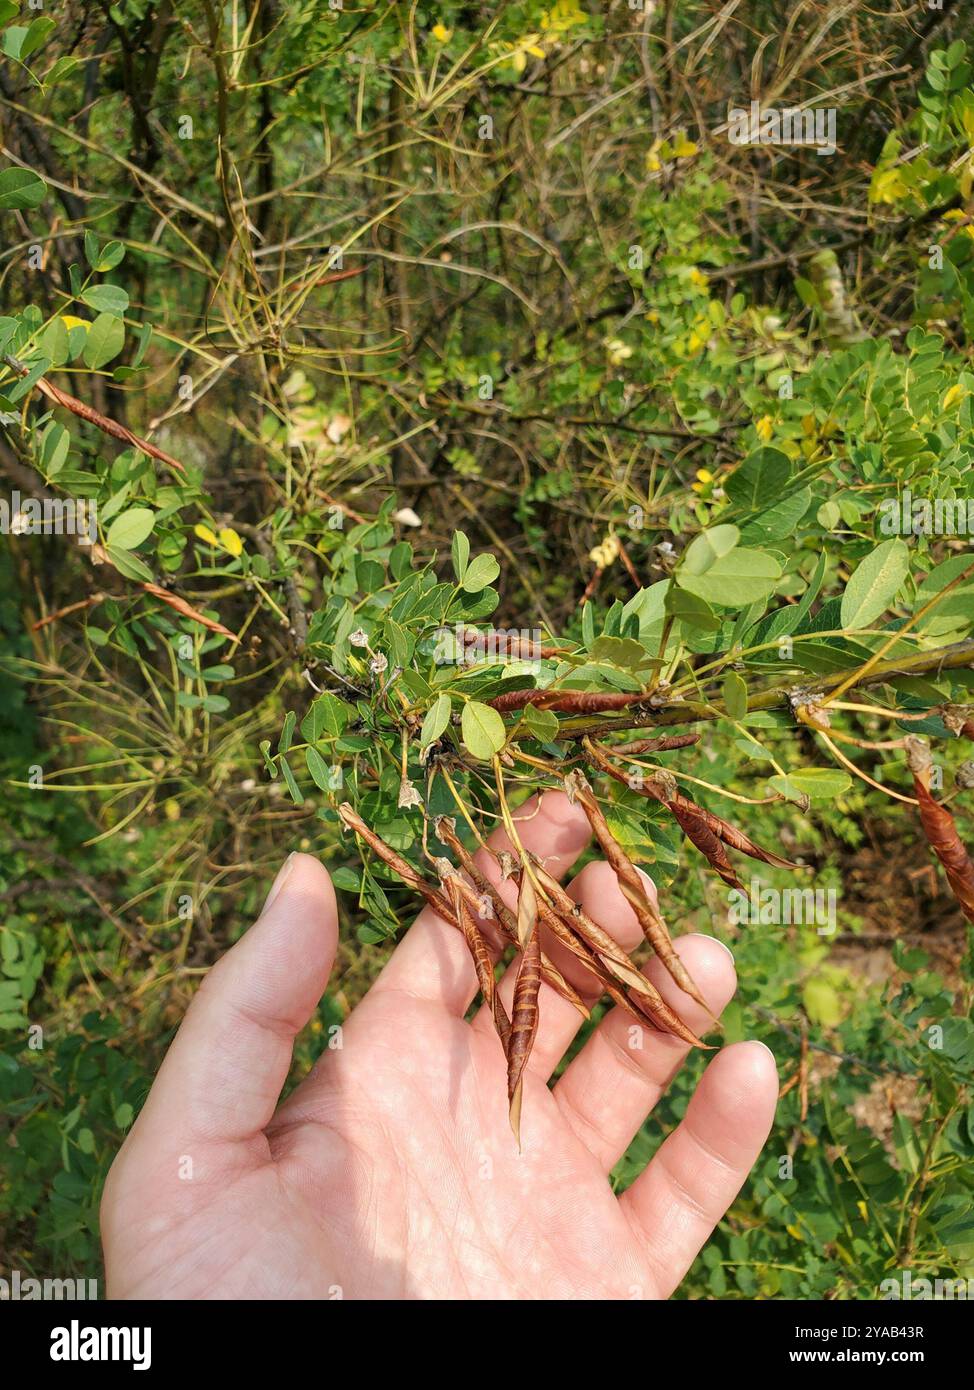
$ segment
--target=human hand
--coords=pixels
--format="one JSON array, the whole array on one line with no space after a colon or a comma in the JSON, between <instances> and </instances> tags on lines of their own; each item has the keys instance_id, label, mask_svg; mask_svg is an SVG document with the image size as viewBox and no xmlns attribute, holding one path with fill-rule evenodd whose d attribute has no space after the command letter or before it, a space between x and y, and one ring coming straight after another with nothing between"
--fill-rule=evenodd
<instances>
[{"instance_id":1,"label":"human hand","mask_svg":"<svg viewBox=\"0 0 974 1390\"><path fill-rule=\"evenodd\" d=\"M461 934L424 908L371 989L341 1029L341 1049L328 1050L283 1104L277 1103L290 1066L294 1037L313 1015L328 981L338 938L334 892L326 870L310 855L292 855L278 876L259 920L207 975L166 1057L152 1090L109 1174L100 1211L109 1296L117 1298L580 1299L665 1297L672 1292L738 1191L769 1133L778 1090L773 1057L754 1041L725 1047L711 1060L682 1121L621 1199L606 1179L688 1053L685 1045L611 1008L552 1089L546 1083L581 1025L580 1014L546 984L541 987L540 1026L525 1078L519 1152L508 1121L505 1060L491 1020L481 1008L470 1024L463 1018L476 993L476 976ZM516 812L521 841L562 878L589 842L588 821L562 792L550 792ZM570 884L571 895L628 949L642 936L607 864L593 861ZM736 985L731 954L713 938L688 934L675 943L715 1014L727 1004ZM647 971L664 997L698 1033L708 1019L652 960ZM556 942L545 940L544 950L580 993L593 998L599 986ZM509 1011L514 977L509 968L499 989ZM481 854L480 867L496 882L496 864ZM516 891L506 882L498 888L509 902ZM500 831L491 846L511 848Z\"/></svg>"}]
</instances>

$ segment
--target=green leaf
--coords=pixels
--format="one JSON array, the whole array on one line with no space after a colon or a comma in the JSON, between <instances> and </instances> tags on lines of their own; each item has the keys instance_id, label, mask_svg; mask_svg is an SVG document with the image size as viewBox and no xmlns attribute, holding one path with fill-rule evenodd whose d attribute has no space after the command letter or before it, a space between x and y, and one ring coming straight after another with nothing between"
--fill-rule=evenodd
<instances>
[{"instance_id":1,"label":"green leaf","mask_svg":"<svg viewBox=\"0 0 974 1390\"><path fill-rule=\"evenodd\" d=\"M41 445L40 460L42 469L48 477L54 477L66 462L71 442L71 435L66 428L52 421L45 430Z\"/></svg>"},{"instance_id":2,"label":"green leaf","mask_svg":"<svg viewBox=\"0 0 974 1390\"><path fill-rule=\"evenodd\" d=\"M728 716L733 719L740 720L746 716L748 706L747 685L738 673L732 671L727 673L722 684L722 695Z\"/></svg>"},{"instance_id":3,"label":"green leaf","mask_svg":"<svg viewBox=\"0 0 974 1390\"><path fill-rule=\"evenodd\" d=\"M290 748L297 720L296 714L292 711L288 711L286 715L283 727L279 738L278 751L282 755L287 753Z\"/></svg>"},{"instance_id":4,"label":"green leaf","mask_svg":"<svg viewBox=\"0 0 974 1390\"><path fill-rule=\"evenodd\" d=\"M718 607L736 608L753 603L768 596L781 576L781 569L777 560L769 553L738 547L715 560L703 575L677 575L678 582L683 589Z\"/></svg>"},{"instance_id":5,"label":"green leaf","mask_svg":"<svg viewBox=\"0 0 974 1390\"><path fill-rule=\"evenodd\" d=\"M847 630L857 630L867 627L885 611L904 581L909 571L909 550L901 538L893 538L881 544L863 559L852 575L843 594L841 604L841 626Z\"/></svg>"},{"instance_id":6,"label":"green leaf","mask_svg":"<svg viewBox=\"0 0 974 1390\"><path fill-rule=\"evenodd\" d=\"M477 556L465 570L464 576L461 582L464 590L471 593L477 593L492 583L500 573L500 567L496 559L492 554L486 552Z\"/></svg>"},{"instance_id":7,"label":"green leaf","mask_svg":"<svg viewBox=\"0 0 974 1390\"><path fill-rule=\"evenodd\" d=\"M835 1027L841 1020L844 1012L840 996L829 980L821 975L816 975L807 980L803 987L802 995L805 1012L812 1023L824 1027Z\"/></svg>"},{"instance_id":8,"label":"green leaf","mask_svg":"<svg viewBox=\"0 0 974 1390\"><path fill-rule=\"evenodd\" d=\"M732 502L747 511L763 511L776 504L781 498L781 494L791 475L792 465L787 456L779 450L765 446L752 454L730 475L725 484L725 493Z\"/></svg>"},{"instance_id":9,"label":"green leaf","mask_svg":"<svg viewBox=\"0 0 974 1390\"><path fill-rule=\"evenodd\" d=\"M476 701L469 701L464 706L461 718L461 727L463 743L470 753L476 758L487 761L504 746L506 739L506 730L500 713L491 707Z\"/></svg>"},{"instance_id":10,"label":"green leaf","mask_svg":"<svg viewBox=\"0 0 974 1390\"><path fill-rule=\"evenodd\" d=\"M79 297L81 301L97 312L118 315L124 314L128 307L129 301L128 295L125 290L118 286L111 284L91 285L83 291Z\"/></svg>"},{"instance_id":11,"label":"green leaf","mask_svg":"<svg viewBox=\"0 0 974 1390\"><path fill-rule=\"evenodd\" d=\"M125 247L120 241L110 241L101 251L97 263L93 268L99 273L106 273L120 264L125 255Z\"/></svg>"},{"instance_id":12,"label":"green leaf","mask_svg":"<svg viewBox=\"0 0 974 1390\"><path fill-rule=\"evenodd\" d=\"M723 524L704 531L694 538L684 553L680 566L680 574L702 575L721 557L731 552L739 544L740 532L736 526Z\"/></svg>"},{"instance_id":13,"label":"green leaf","mask_svg":"<svg viewBox=\"0 0 974 1390\"><path fill-rule=\"evenodd\" d=\"M27 28L19 44L17 53L10 55L16 57L22 62L26 62L27 58L44 44L48 36L56 27L55 21L45 16L34 19Z\"/></svg>"},{"instance_id":14,"label":"green leaf","mask_svg":"<svg viewBox=\"0 0 974 1390\"><path fill-rule=\"evenodd\" d=\"M43 355L49 358L52 366L60 366L67 362L70 355L70 342L68 330L62 318L58 316L53 319L38 336L37 345Z\"/></svg>"},{"instance_id":15,"label":"green leaf","mask_svg":"<svg viewBox=\"0 0 974 1390\"><path fill-rule=\"evenodd\" d=\"M322 790L328 791L332 789L329 782L330 774L329 766L319 752L310 745L305 751L305 758L308 771L316 785Z\"/></svg>"},{"instance_id":16,"label":"green leaf","mask_svg":"<svg viewBox=\"0 0 974 1390\"><path fill-rule=\"evenodd\" d=\"M427 711L422 724L420 743L423 750L438 740L449 723L451 711L451 701L449 696L444 693L439 695Z\"/></svg>"},{"instance_id":17,"label":"green leaf","mask_svg":"<svg viewBox=\"0 0 974 1390\"><path fill-rule=\"evenodd\" d=\"M655 658L651 657L642 644L631 638L601 636L591 644L589 654L592 661L611 665L626 671L634 672L643 670L656 664Z\"/></svg>"},{"instance_id":18,"label":"green leaf","mask_svg":"<svg viewBox=\"0 0 974 1390\"><path fill-rule=\"evenodd\" d=\"M51 364L49 359L43 357L32 365L26 375L17 380L13 385L5 388L7 398L10 403L15 403L28 394L36 383L49 369Z\"/></svg>"},{"instance_id":19,"label":"green leaf","mask_svg":"<svg viewBox=\"0 0 974 1390\"><path fill-rule=\"evenodd\" d=\"M153 582L153 574L150 568L136 555L122 548L109 545L106 548L106 555L115 568L125 577L143 582Z\"/></svg>"},{"instance_id":20,"label":"green leaf","mask_svg":"<svg viewBox=\"0 0 974 1390\"><path fill-rule=\"evenodd\" d=\"M665 612L678 620L686 627L703 632L717 632L722 625L705 600L672 584L667 590L664 597Z\"/></svg>"},{"instance_id":21,"label":"green leaf","mask_svg":"<svg viewBox=\"0 0 974 1390\"><path fill-rule=\"evenodd\" d=\"M297 783L292 770L286 758L282 756L280 760L280 765L284 780L290 794L294 802L298 805L304 804L304 798Z\"/></svg>"},{"instance_id":22,"label":"green leaf","mask_svg":"<svg viewBox=\"0 0 974 1390\"><path fill-rule=\"evenodd\" d=\"M466 572L469 560L470 546L469 540L463 532L458 531L454 533L451 548L451 558L453 570L458 583L462 583Z\"/></svg>"},{"instance_id":23,"label":"green leaf","mask_svg":"<svg viewBox=\"0 0 974 1390\"><path fill-rule=\"evenodd\" d=\"M523 712L522 722L529 731L531 736L543 743L553 741L557 736L559 728L559 720L553 711L539 709L535 706L529 704Z\"/></svg>"},{"instance_id":24,"label":"green leaf","mask_svg":"<svg viewBox=\"0 0 974 1390\"><path fill-rule=\"evenodd\" d=\"M83 354L83 360L86 366L94 370L101 368L118 355L123 350L125 332L123 323L120 319L109 313L101 313L95 319L88 331Z\"/></svg>"},{"instance_id":25,"label":"green leaf","mask_svg":"<svg viewBox=\"0 0 974 1390\"><path fill-rule=\"evenodd\" d=\"M336 738L343 732L353 717L353 710L347 703L328 691L316 697L302 722L301 729L304 738L310 743L315 743L325 737Z\"/></svg>"},{"instance_id":26,"label":"green leaf","mask_svg":"<svg viewBox=\"0 0 974 1390\"><path fill-rule=\"evenodd\" d=\"M114 1116L115 1125L120 1129L126 1129L131 1124L134 1117L134 1111L133 1107L130 1103L126 1102L120 1105L115 1109Z\"/></svg>"},{"instance_id":27,"label":"green leaf","mask_svg":"<svg viewBox=\"0 0 974 1390\"><path fill-rule=\"evenodd\" d=\"M106 546L127 550L133 550L151 535L157 513L147 508L133 508L124 512L113 521L107 533Z\"/></svg>"},{"instance_id":28,"label":"green leaf","mask_svg":"<svg viewBox=\"0 0 974 1390\"><path fill-rule=\"evenodd\" d=\"M852 778L842 770L826 768L809 768L795 770L784 776L775 776L768 779L769 784L773 789L791 800L799 799L804 796L814 799L833 799L846 793L852 785Z\"/></svg>"}]
</instances>

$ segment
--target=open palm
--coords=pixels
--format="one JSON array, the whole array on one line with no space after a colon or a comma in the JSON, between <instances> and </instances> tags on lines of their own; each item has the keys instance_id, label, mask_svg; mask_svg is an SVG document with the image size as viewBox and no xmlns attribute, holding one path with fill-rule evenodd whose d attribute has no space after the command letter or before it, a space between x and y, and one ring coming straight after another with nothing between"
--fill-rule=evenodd
<instances>
[{"instance_id":1,"label":"open palm","mask_svg":"<svg viewBox=\"0 0 974 1390\"><path fill-rule=\"evenodd\" d=\"M334 895L328 875L315 858L295 854L279 875L259 921L206 977L110 1174L100 1211L109 1296L138 1298L653 1298L671 1293L741 1185L769 1131L778 1089L773 1059L763 1045L747 1042L722 1049L709 1065L681 1123L633 1185L617 1200L606 1179L687 1053L684 1045L612 1009L551 1089L547 1083L582 1021L576 1010L543 984L540 1028L525 1080L520 1152L508 1124L505 1059L489 1017L463 1018L476 993L476 977L461 936L426 908L309 1076L279 1105L296 1035L316 1010L332 965L338 933ZM588 821L562 794L552 792L519 811L521 840L562 877L588 844ZM570 884L571 895L627 948L641 935L608 865L593 861ZM736 985L730 954L712 938L689 935L677 945L715 1013L724 1007ZM648 972L664 996L700 1032L707 1018L652 962ZM596 981L548 939L544 949L581 993L594 994ZM480 867L496 880L494 864L484 855ZM500 988L510 1008L511 972Z\"/></svg>"}]
</instances>

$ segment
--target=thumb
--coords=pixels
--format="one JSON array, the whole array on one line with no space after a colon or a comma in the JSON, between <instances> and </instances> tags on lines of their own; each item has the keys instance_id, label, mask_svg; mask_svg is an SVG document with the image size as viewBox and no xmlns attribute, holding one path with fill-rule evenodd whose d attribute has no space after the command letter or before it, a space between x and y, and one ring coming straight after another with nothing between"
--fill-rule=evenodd
<instances>
[{"instance_id":1,"label":"thumb","mask_svg":"<svg viewBox=\"0 0 974 1390\"><path fill-rule=\"evenodd\" d=\"M291 1063L294 1037L310 1019L326 987L337 945L337 911L334 891L327 871L315 857L298 853L290 855L272 886L259 919L206 976L167 1055L130 1138L148 1139L152 1136L209 1141L245 1141L264 1129L273 1115Z\"/></svg>"}]
</instances>

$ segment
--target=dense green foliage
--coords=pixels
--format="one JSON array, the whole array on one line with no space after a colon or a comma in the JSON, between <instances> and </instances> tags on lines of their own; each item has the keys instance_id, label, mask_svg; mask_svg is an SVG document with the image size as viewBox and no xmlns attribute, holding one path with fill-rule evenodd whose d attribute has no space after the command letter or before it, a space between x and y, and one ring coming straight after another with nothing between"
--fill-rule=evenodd
<instances>
[{"instance_id":1,"label":"dense green foliage","mask_svg":"<svg viewBox=\"0 0 974 1390\"><path fill-rule=\"evenodd\" d=\"M340 830L342 799L425 873L437 814L493 828L500 775L513 804L585 759L581 735L650 725L701 733L699 744L654 757L701 804L807 868L798 885L837 893L836 931L782 920L731 921L728 892L661 805L587 767L617 836L655 878L671 926L715 933L734 947L741 984L725 1033L769 1042L786 1088L765 1157L683 1288L689 1297L872 1298L890 1273L974 1276L974 1031L968 930L920 833L901 737L925 735L962 834L971 830L964 709L973 702L974 334L974 78L962 38L966 8L800 6L790 19L764 0L721 11L700 2L634 9L562 1L477 7L142 0L44 14L0 0L0 102L7 158L0 170L0 496L95 503L96 543L17 532L0 538L0 843L7 912L0 939L0 1107L3 1113L0 1265L40 1273L97 1272L97 1194L199 977L250 920L281 858L296 846L322 853L343 893L341 966L295 1061L299 1073L373 978L416 898ZM835 113L836 152L729 140L729 108L809 106ZM488 700L536 685L643 695L626 714L493 709ZM680 1116L703 1062L692 1059L615 1174L625 1184ZM457 631L540 630L545 660L469 659ZM737 859L742 879L781 891L797 882L786 870Z\"/></svg>"}]
</instances>

